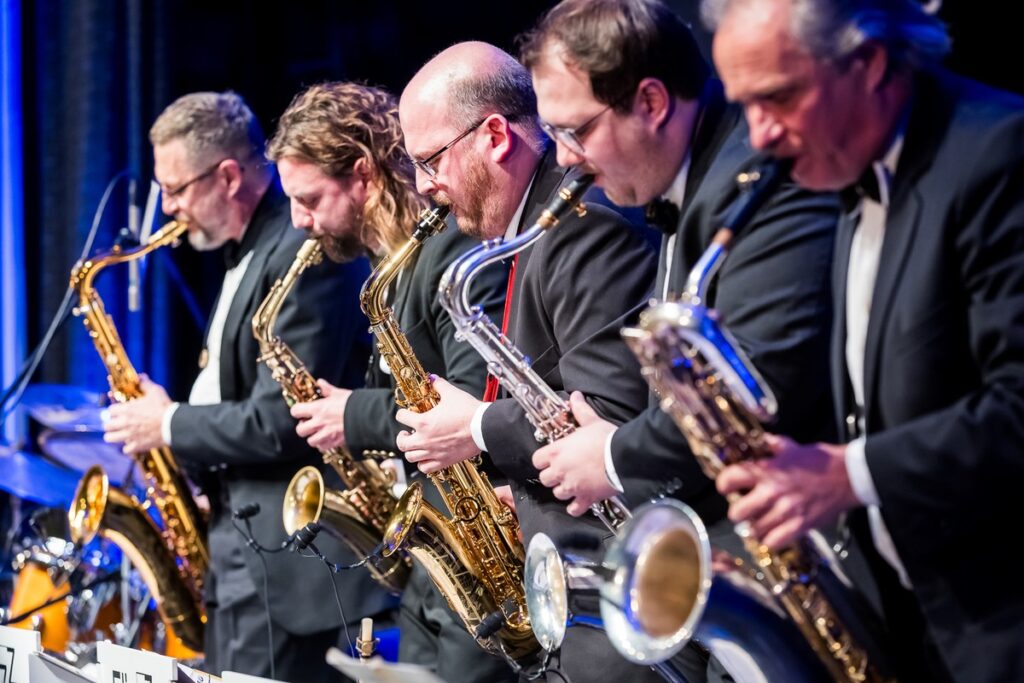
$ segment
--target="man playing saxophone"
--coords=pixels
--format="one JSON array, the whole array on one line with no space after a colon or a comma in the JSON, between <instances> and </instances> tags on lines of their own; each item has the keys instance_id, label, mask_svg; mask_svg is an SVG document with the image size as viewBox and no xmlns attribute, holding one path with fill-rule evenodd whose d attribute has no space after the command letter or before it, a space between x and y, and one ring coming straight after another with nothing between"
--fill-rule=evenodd
<instances>
[{"instance_id":1,"label":"man playing saxophone","mask_svg":"<svg viewBox=\"0 0 1024 683\"><path fill-rule=\"evenodd\" d=\"M485 43L461 43L442 52L417 73L401 96L400 115L407 148L416 166L419 191L450 202L461 231L479 238L511 237L531 226L560 186L567 182L537 122L536 105L528 74L511 56ZM534 368L555 391L581 389L594 396L598 412L610 419L623 422L646 403L646 390L637 365L616 332L630 312L645 300L654 277L653 259L645 240L614 213L600 207L590 207L586 218L572 216L519 254L514 263L504 315L490 318L505 327L506 336L533 360ZM530 457L537 444L533 428L519 404L510 397L496 399L497 386L484 402L439 378L434 384L442 398L428 413L398 412L399 421L416 431L400 433L397 444L422 471L432 472L487 451L489 460L510 480L525 541L541 530L558 539L574 532L603 537L608 532L597 518L571 519L549 492L537 483ZM560 669L576 680L660 680L650 670L628 664L610 649L598 630L572 629L562 650Z\"/></svg>"},{"instance_id":2,"label":"man playing saxophone","mask_svg":"<svg viewBox=\"0 0 1024 683\"><path fill-rule=\"evenodd\" d=\"M156 180L161 183L164 212L189 224L189 241L199 251L223 247L227 271L206 335L199 373L187 402L173 403L161 386L144 381L142 398L113 406L105 437L133 454L169 444L182 461L190 464L212 505L209 532L210 570L204 596L207 603L206 668L217 673L226 669L287 680L337 680L340 676L324 663L324 651L338 642L341 619L331 600L330 572L292 553L269 554L261 561L232 526L232 510L256 502L262 510L251 519L255 537L268 545L285 536L279 512L288 480L301 465L319 463L320 457L294 434L294 422L268 369L257 364L258 348L250 328L253 314L276 280L286 273L303 239L290 226L287 203L273 169L263 157L264 139L256 118L238 95L229 93L190 93L168 106L151 128ZM303 275L281 310L276 331L316 373L342 385L359 385L368 351L364 320L358 308L357 291L368 270L365 260L346 265L324 265ZM340 591L348 619L355 621L389 608L392 600L363 572L349 572ZM323 550L345 562L341 546ZM268 649L268 626L273 639L273 650Z\"/></svg>"},{"instance_id":3,"label":"man playing saxophone","mask_svg":"<svg viewBox=\"0 0 1024 683\"><path fill-rule=\"evenodd\" d=\"M394 96L378 89L349 83L327 83L311 87L294 98L269 145L268 156L277 163L286 195L290 197L293 224L319 240L331 260L346 262L364 255L382 257L391 254L407 241L426 202L416 191L412 167L404 148ZM467 345L456 342L451 319L437 302L438 281L450 262L479 242L452 229L427 240L411 265L402 271L389 300L414 352L427 371L442 375L475 397L483 396L486 365ZM300 420L295 431L317 449L346 447L358 458L394 458L394 441L401 427L394 417L397 410L391 370L374 351L365 388L350 390L319 380L323 399L295 405L291 414ZM418 563L403 595L399 623L402 631L399 659L430 667L445 681L460 683L508 680L514 677L504 661L481 650L443 599ZM490 315L500 314L505 286L505 270L497 267L479 281L473 295ZM424 486L432 504L444 509L433 485Z\"/></svg>"}]
</instances>

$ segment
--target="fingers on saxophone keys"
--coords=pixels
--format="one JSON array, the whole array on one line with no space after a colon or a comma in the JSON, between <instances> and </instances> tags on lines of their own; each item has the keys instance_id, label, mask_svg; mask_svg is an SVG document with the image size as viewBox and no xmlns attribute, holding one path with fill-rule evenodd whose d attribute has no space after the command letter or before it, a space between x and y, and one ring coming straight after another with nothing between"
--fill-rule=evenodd
<instances>
[{"instance_id":1,"label":"fingers on saxophone keys","mask_svg":"<svg viewBox=\"0 0 1024 683\"><path fill-rule=\"evenodd\" d=\"M560 500L569 500L573 498L574 494L569 486L563 483L560 483L552 488L552 492L555 497Z\"/></svg>"},{"instance_id":2,"label":"fingers on saxophone keys","mask_svg":"<svg viewBox=\"0 0 1024 683\"><path fill-rule=\"evenodd\" d=\"M396 414L396 420L400 423L411 428L411 431L415 431L419 423L418 414L410 410L404 408L398 410Z\"/></svg>"},{"instance_id":3,"label":"fingers on saxophone keys","mask_svg":"<svg viewBox=\"0 0 1024 683\"><path fill-rule=\"evenodd\" d=\"M443 469L443 464L435 460L425 460L417 463L417 467L423 474L432 474Z\"/></svg>"},{"instance_id":4,"label":"fingers on saxophone keys","mask_svg":"<svg viewBox=\"0 0 1024 683\"><path fill-rule=\"evenodd\" d=\"M543 485L547 487L552 488L562 483L562 475L554 468L550 468L540 470L538 478Z\"/></svg>"},{"instance_id":5,"label":"fingers on saxophone keys","mask_svg":"<svg viewBox=\"0 0 1024 683\"><path fill-rule=\"evenodd\" d=\"M566 507L568 514L574 517L580 517L589 511L589 506L579 500L574 500Z\"/></svg>"},{"instance_id":6,"label":"fingers on saxophone keys","mask_svg":"<svg viewBox=\"0 0 1024 683\"><path fill-rule=\"evenodd\" d=\"M729 506L728 518L735 523L747 521L753 526L759 524L763 516L775 503L775 497L768 491L761 487L757 487Z\"/></svg>"},{"instance_id":7,"label":"fingers on saxophone keys","mask_svg":"<svg viewBox=\"0 0 1024 683\"><path fill-rule=\"evenodd\" d=\"M403 430L398 433L396 440L396 446L405 453L405 454L408 459L410 452L415 450L418 441L414 433L408 430Z\"/></svg>"},{"instance_id":8,"label":"fingers on saxophone keys","mask_svg":"<svg viewBox=\"0 0 1024 683\"><path fill-rule=\"evenodd\" d=\"M786 520L770 531L763 536L759 536L764 544L768 546L770 550L777 551L791 545L808 531L802 517L797 517Z\"/></svg>"},{"instance_id":9,"label":"fingers on saxophone keys","mask_svg":"<svg viewBox=\"0 0 1024 683\"><path fill-rule=\"evenodd\" d=\"M753 465L744 463L727 467L719 474L715 481L716 487L722 495L727 495L733 493L747 491L753 488L758 482L758 477Z\"/></svg>"}]
</instances>

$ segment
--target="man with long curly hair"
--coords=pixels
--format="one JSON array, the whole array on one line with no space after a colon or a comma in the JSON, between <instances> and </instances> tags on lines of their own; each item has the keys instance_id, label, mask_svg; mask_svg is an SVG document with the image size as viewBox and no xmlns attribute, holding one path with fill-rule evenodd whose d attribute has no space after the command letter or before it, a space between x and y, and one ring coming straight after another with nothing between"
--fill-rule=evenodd
<instances>
[{"instance_id":1,"label":"man with long curly hair","mask_svg":"<svg viewBox=\"0 0 1024 683\"><path fill-rule=\"evenodd\" d=\"M285 192L291 197L293 225L319 238L330 259L343 262L366 254L373 258L385 257L407 241L426 199L416 192L412 162L405 151L395 97L379 89L350 83L329 83L312 86L297 96L280 119L278 131L268 146L268 156L277 163ZM451 228L425 242L415 261L400 273L390 301L416 355L427 371L442 376L478 398L484 394L487 366L468 344L456 343L452 321L437 302L438 280L452 261L480 242ZM394 384L388 368L374 352L364 389L346 390L319 380L325 398L292 407L292 415L300 420L296 432L319 450L346 446L356 457L394 458L399 425L395 418ZM515 677L503 661L481 650L435 588L424 570L417 565L401 601L400 660L428 666L448 683L511 680ZM507 273L497 266L482 273L471 290L471 301L480 304L491 318L501 313ZM424 487L429 500L436 490L427 481ZM443 509L440 497L430 502Z\"/></svg>"}]
</instances>

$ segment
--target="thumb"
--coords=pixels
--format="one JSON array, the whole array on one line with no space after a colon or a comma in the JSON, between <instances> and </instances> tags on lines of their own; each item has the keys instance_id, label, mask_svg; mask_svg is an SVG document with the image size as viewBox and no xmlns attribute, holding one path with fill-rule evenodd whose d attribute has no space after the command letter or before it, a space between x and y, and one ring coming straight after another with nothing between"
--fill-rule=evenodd
<instances>
[{"instance_id":1,"label":"thumb","mask_svg":"<svg viewBox=\"0 0 1024 683\"><path fill-rule=\"evenodd\" d=\"M334 391L335 387L325 380L321 379L317 379L317 385L324 398L327 397Z\"/></svg>"},{"instance_id":2,"label":"thumb","mask_svg":"<svg viewBox=\"0 0 1024 683\"><path fill-rule=\"evenodd\" d=\"M570 397L570 406L574 416L581 426L584 426L602 420L596 412L586 401L584 395L578 391L573 391Z\"/></svg>"},{"instance_id":3,"label":"thumb","mask_svg":"<svg viewBox=\"0 0 1024 683\"><path fill-rule=\"evenodd\" d=\"M442 377L435 375L431 375L431 383L435 390L443 397L457 391L455 387Z\"/></svg>"}]
</instances>

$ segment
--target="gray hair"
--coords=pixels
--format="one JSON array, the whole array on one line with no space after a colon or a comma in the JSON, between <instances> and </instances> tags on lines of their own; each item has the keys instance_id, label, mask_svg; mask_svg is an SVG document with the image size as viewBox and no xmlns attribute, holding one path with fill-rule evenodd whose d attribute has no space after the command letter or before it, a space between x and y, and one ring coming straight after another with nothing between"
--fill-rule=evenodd
<instances>
[{"instance_id":1,"label":"gray hair","mask_svg":"<svg viewBox=\"0 0 1024 683\"><path fill-rule=\"evenodd\" d=\"M156 147L179 139L184 143L190 162L196 164L215 156L229 156L244 160L262 154L265 140L261 127L252 112L241 97L233 92L227 91L222 93L212 92L200 92L184 95L167 107L156 120L149 131L149 138L152 145Z\"/></svg>"},{"instance_id":2,"label":"gray hair","mask_svg":"<svg viewBox=\"0 0 1024 683\"><path fill-rule=\"evenodd\" d=\"M790 32L794 39L816 58L841 64L868 41L875 41L886 47L893 69L907 68L916 69L924 68L938 64L950 49L950 39L943 23L924 9L919 0L790 0L792 10ZM743 4L753 4L758 0L702 0L701 7L702 18L709 29L714 30L731 7Z\"/></svg>"},{"instance_id":3,"label":"gray hair","mask_svg":"<svg viewBox=\"0 0 1024 683\"><path fill-rule=\"evenodd\" d=\"M533 141L543 140L537 113L537 102L530 75L526 68L509 55L489 72L460 79L452 83L449 93L449 115L456 127L467 128L492 113L502 114L510 123L519 123Z\"/></svg>"}]
</instances>

